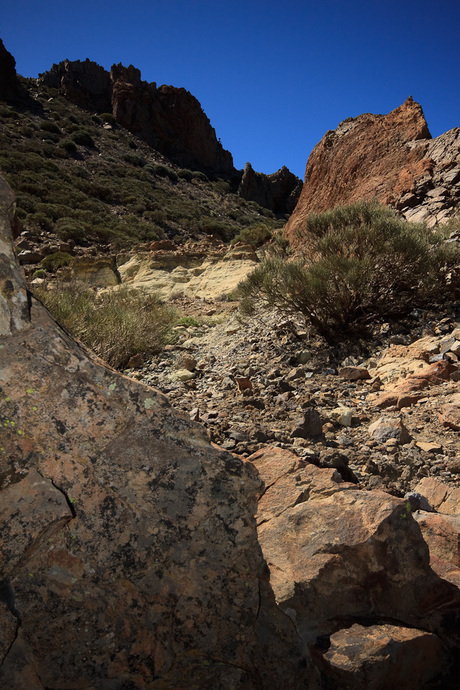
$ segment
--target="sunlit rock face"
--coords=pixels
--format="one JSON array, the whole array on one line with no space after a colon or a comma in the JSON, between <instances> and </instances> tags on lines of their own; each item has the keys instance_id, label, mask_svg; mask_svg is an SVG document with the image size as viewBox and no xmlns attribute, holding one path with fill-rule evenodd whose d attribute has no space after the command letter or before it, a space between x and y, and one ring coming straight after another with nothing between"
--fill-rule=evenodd
<instances>
[{"instance_id":1,"label":"sunlit rock face","mask_svg":"<svg viewBox=\"0 0 460 690\"><path fill-rule=\"evenodd\" d=\"M10 226L13 195L2 182L0 236L0 687L15 689L76 688L291 688L318 688L308 652L303 649L290 619L276 607L257 539L254 515L260 480L251 465L212 447L204 430L172 410L166 398L154 390L122 376L93 358L62 331L38 302L29 300L12 248Z\"/></svg>"},{"instance_id":2,"label":"sunlit rock face","mask_svg":"<svg viewBox=\"0 0 460 690\"><path fill-rule=\"evenodd\" d=\"M312 151L307 163L303 188L297 205L286 227L286 234L293 246L298 246L301 241L298 236L308 215L362 200L377 200L398 209L408 220L426 221L430 224L444 221L455 212L460 200L460 128L454 129L432 140L421 106L410 97L402 105L386 115L365 114L344 120L336 129L328 131Z\"/></svg>"}]
</instances>

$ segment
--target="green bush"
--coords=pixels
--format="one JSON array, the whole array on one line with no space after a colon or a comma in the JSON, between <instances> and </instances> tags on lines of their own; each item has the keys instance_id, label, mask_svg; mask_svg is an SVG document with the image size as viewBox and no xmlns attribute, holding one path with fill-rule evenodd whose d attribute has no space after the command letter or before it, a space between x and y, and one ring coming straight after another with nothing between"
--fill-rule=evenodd
<instances>
[{"instance_id":1,"label":"green bush","mask_svg":"<svg viewBox=\"0 0 460 690\"><path fill-rule=\"evenodd\" d=\"M71 138L74 143L80 145L85 146L89 148L95 148L95 143L91 133L84 129L80 129L71 134Z\"/></svg>"},{"instance_id":2,"label":"green bush","mask_svg":"<svg viewBox=\"0 0 460 690\"><path fill-rule=\"evenodd\" d=\"M45 269L39 269L35 270L32 276L33 279L43 279L47 277L47 273Z\"/></svg>"},{"instance_id":3,"label":"green bush","mask_svg":"<svg viewBox=\"0 0 460 690\"><path fill-rule=\"evenodd\" d=\"M422 226L409 223L398 217L389 209L376 204L362 202L308 218L302 231L302 242L309 259L305 257L290 261L279 258L269 258L263 261L238 288L243 310L251 311L258 301L302 316L332 343L345 335L362 334L371 323L380 318L398 317L414 308L451 299L460 288L452 279L452 271L459 259L459 252L453 245L447 246L432 232Z\"/></svg>"},{"instance_id":4,"label":"green bush","mask_svg":"<svg viewBox=\"0 0 460 690\"><path fill-rule=\"evenodd\" d=\"M40 286L34 289L35 296L42 301L59 323L112 366L121 368L126 366L131 356L140 353L149 356L161 351L168 331L175 319L175 312L170 308L160 303L156 296L124 288L107 291L98 295L90 287L78 282L58 285L53 289Z\"/></svg>"},{"instance_id":5,"label":"green bush","mask_svg":"<svg viewBox=\"0 0 460 690\"><path fill-rule=\"evenodd\" d=\"M241 230L239 234L235 236L231 242L231 244L235 244L239 242L246 244L249 244L255 247L260 247L272 238L272 230L266 225L262 223L258 223L249 226Z\"/></svg>"},{"instance_id":6,"label":"green bush","mask_svg":"<svg viewBox=\"0 0 460 690\"><path fill-rule=\"evenodd\" d=\"M192 171L188 169L180 169L178 173L178 177L187 181L191 181L193 178L193 171Z\"/></svg>"},{"instance_id":7,"label":"green bush","mask_svg":"<svg viewBox=\"0 0 460 690\"><path fill-rule=\"evenodd\" d=\"M166 177L173 181L177 181L178 175L173 169L167 166L160 164L149 164L145 166L145 170L153 174L154 175L162 177Z\"/></svg>"},{"instance_id":8,"label":"green bush","mask_svg":"<svg viewBox=\"0 0 460 690\"><path fill-rule=\"evenodd\" d=\"M112 113L102 113L100 116L101 120L106 123L112 126L113 127L117 125L116 120Z\"/></svg>"},{"instance_id":9,"label":"green bush","mask_svg":"<svg viewBox=\"0 0 460 690\"><path fill-rule=\"evenodd\" d=\"M69 217L61 217L56 224L55 229L56 234L63 240L73 240L78 244L85 240L86 236L85 228L79 221Z\"/></svg>"},{"instance_id":10,"label":"green bush","mask_svg":"<svg viewBox=\"0 0 460 690\"><path fill-rule=\"evenodd\" d=\"M63 139L59 144L60 147L64 149L67 153L72 154L76 153L78 149L76 144L75 141L68 139Z\"/></svg>"},{"instance_id":11,"label":"green bush","mask_svg":"<svg viewBox=\"0 0 460 690\"><path fill-rule=\"evenodd\" d=\"M60 251L49 255L44 258L40 263L40 267L46 270L54 272L58 269L69 265L73 260L72 256L66 252L60 252Z\"/></svg>"},{"instance_id":12,"label":"green bush","mask_svg":"<svg viewBox=\"0 0 460 690\"><path fill-rule=\"evenodd\" d=\"M41 123L40 128L42 131L54 134L60 134L61 132L58 126L55 122L46 120L45 121Z\"/></svg>"},{"instance_id":13,"label":"green bush","mask_svg":"<svg viewBox=\"0 0 460 690\"><path fill-rule=\"evenodd\" d=\"M137 154L136 154L127 153L123 155L123 160L128 163L132 165L140 167L144 167L145 165L145 159L141 156Z\"/></svg>"}]
</instances>

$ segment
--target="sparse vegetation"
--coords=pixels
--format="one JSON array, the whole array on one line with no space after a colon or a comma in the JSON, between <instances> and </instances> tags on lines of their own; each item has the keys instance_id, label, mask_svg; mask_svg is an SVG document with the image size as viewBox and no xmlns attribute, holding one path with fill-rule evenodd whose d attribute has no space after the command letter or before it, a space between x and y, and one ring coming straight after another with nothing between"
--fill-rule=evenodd
<instances>
[{"instance_id":1,"label":"sparse vegetation","mask_svg":"<svg viewBox=\"0 0 460 690\"><path fill-rule=\"evenodd\" d=\"M66 252L59 251L49 255L44 258L40 263L40 267L45 270L54 271L67 266L71 264L73 259L71 255Z\"/></svg>"},{"instance_id":2,"label":"sparse vegetation","mask_svg":"<svg viewBox=\"0 0 460 690\"><path fill-rule=\"evenodd\" d=\"M153 295L123 288L98 294L84 284L75 282L59 284L52 288L39 286L35 288L34 293L50 311L54 318L76 338L80 340L113 367L124 368L132 356L139 353L148 356L161 351L165 341L166 334L176 318L174 310L163 304Z\"/></svg>"},{"instance_id":3,"label":"sparse vegetation","mask_svg":"<svg viewBox=\"0 0 460 690\"><path fill-rule=\"evenodd\" d=\"M109 246L116 251L128 248L145 241L166 237L178 243L210 233L228 242L245 228L257 224L262 218L267 227L279 225L276 219L269 211L238 197L229 183L221 179L212 181L202 171L176 168L141 140L134 137L116 124L115 118L109 113L95 116L69 102L58 91L33 82L33 95L43 110L18 112L6 104L0 106L0 168L17 195L17 214L24 229L45 240L44 233L58 239L72 239L80 246L97 245Z\"/></svg>"},{"instance_id":4,"label":"sparse vegetation","mask_svg":"<svg viewBox=\"0 0 460 690\"><path fill-rule=\"evenodd\" d=\"M240 243L249 244L257 248L269 241L272 237L273 233L273 228L264 223L257 223L241 230L232 240L232 244Z\"/></svg>"},{"instance_id":5,"label":"sparse vegetation","mask_svg":"<svg viewBox=\"0 0 460 690\"><path fill-rule=\"evenodd\" d=\"M304 246L308 248L308 255L291 261L275 257L265 259L239 287L243 310L250 312L258 301L287 312L299 314L321 334L332 342L346 336L361 334L373 321L401 315L417 306L424 306L440 300L448 301L459 291L459 285L453 271L459 260L458 251L454 246L444 244L438 235L422 226L408 223L395 215L391 210L373 203L363 202L309 217L301 233Z\"/></svg>"}]
</instances>

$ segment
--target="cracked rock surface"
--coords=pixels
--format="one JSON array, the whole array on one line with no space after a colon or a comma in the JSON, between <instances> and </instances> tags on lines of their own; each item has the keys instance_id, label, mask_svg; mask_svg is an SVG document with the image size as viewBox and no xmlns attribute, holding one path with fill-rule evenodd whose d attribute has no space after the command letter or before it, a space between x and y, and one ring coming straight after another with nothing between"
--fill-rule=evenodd
<instances>
[{"instance_id":1,"label":"cracked rock surface","mask_svg":"<svg viewBox=\"0 0 460 690\"><path fill-rule=\"evenodd\" d=\"M316 671L289 618L276 606L257 538L254 516L259 480L251 464L212 446L203 428L174 410L162 394L113 371L91 357L63 332L36 301L23 301L26 291L11 249L10 222L11 192L2 186L0 237L1 280L0 345L0 530L2 550L0 560L0 686L14 690L54 688L120 690L124 688L239 688L318 687Z\"/></svg>"}]
</instances>

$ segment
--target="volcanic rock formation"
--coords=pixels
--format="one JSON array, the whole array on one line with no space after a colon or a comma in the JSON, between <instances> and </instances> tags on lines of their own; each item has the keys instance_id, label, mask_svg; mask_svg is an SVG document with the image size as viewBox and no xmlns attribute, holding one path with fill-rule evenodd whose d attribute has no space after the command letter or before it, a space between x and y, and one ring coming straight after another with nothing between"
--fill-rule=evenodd
<instances>
[{"instance_id":1,"label":"volcanic rock formation","mask_svg":"<svg viewBox=\"0 0 460 690\"><path fill-rule=\"evenodd\" d=\"M402 105L386 115L365 114L344 120L335 131L328 131L312 151L307 163L304 185L297 205L286 227L286 235L294 246L299 242L298 233L309 213L319 213L334 207L359 201L376 199L399 210L408 220L426 220L432 225L451 216L460 202L460 128L453 129L432 140L421 106L410 97Z\"/></svg>"},{"instance_id":2,"label":"volcanic rock formation","mask_svg":"<svg viewBox=\"0 0 460 690\"><path fill-rule=\"evenodd\" d=\"M238 191L239 196L247 200L253 201L261 206L269 209L277 214L290 214L294 209L300 195L302 187L302 182L284 166L275 173L268 175L254 171L250 163L246 163L242 179L239 186Z\"/></svg>"},{"instance_id":3,"label":"volcanic rock formation","mask_svg":"<svg viewBox=\"0 0 460 690\"><path fill-rule=\"evenodd\" d=\"M292 622L276 607L258 542L253 517L258 477L251 465L212 447L204 429L173 411L164 395L119 374L87 355L50 317L43 307L28 295L12 248L10 226L14 200L10 188L1 180L0 201L0 686L12 690L55 688L156 688L201 687L242 688L318 688L309 656L297 638Z\"/></svg>"},{"instance_id":4,"label":"volcanic rock formation","mask_svg":"<svg viewBox=\"0 0 460 690\"><path fill-rule=\"evenodd\" d=\"M221 174L229 174L234 171L232 156L218 141L214 130L196 98L185 89L168 86L160 86L142 81L140 71L132 66L114 65L109 73L94 62L87 60L83 62L65 60L38 77L41 83L59 89L64 96L77 105L100 113L112 112L119 124L146 141L159 151L182 166L201 169Z\"/></svg>"},{"instance_id":5,"label":"volcanic rock formation","mask_svg":"<svg viewBox=\"0 0 460 690\"><path fill-rule=\"evenodd\" d=\"M22 102L28 103L29 99L25 90L21 84L16 73L15 66L15 59L6 49L0 38L0 100L17 103Z\"/></svg>"}]
</instances>

